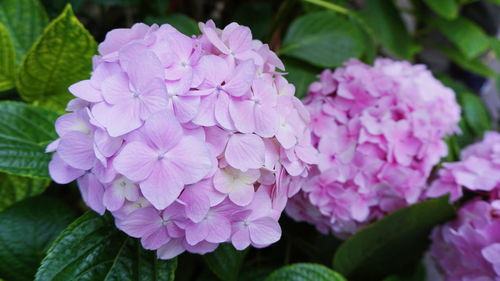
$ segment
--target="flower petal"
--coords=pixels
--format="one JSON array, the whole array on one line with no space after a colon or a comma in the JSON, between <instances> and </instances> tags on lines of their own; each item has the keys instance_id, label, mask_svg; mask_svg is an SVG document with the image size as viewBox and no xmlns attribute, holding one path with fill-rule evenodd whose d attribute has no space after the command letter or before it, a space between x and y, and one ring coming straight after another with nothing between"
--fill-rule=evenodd
<instances>
[{"instance_id":1,"label":"flower petal","mask_svg":"<svg viewBox=\"0 0 500 281\"><path fill-rule=\"evenodd\" d=\"M268 245L276 242L280 239L281 235L281 229L277 221L269 217L265 217L253 221L248 227L251 241L253 246L260 247Z\"/></svg>"},{"instance_id":2,"label":"flower petal","mask_svg":"<svg viewBox=\"0 0 500 281\"><path fill-rule=\"evenodd\" d=\"M130 179L134 181L140 181L146 179L151 173L158 157L157 153L145 144L136 141L125 145L124 149L121 151L113 161L114 168L120 173Z\"/></svg>"},{"instance_id":3,"label":"flower petal","mask_svg":"<svg viewBox=\"0 0 500 281\"><path fill-rule=\"evenodd\" d=\"M177 199L184 187L182 176L179 172L177 166L157 161L154 166L153 170L149 176L145 180L140 183L140 189L145 198L157 209L161 210L167 207Z\"/></svg>"},{"instance_id":4,"label":"flower petal","mask_svg":"<svg viewBox=\"0 0 500 281\"><path fill-rule=\"evenodd\" d=\"M70 86L68 89L73 95L86 101L93 102L99 102L103 100L101 93L99 90L93 87L90 80L84 80L79 82L78 82Z\"/></svg>"},{"instance_id":5,"label":"flower petal","mask_svg":"<svg viewBox=\"0 0 500 281\"><path fill-rule=\"evenodd\" d=\"M258 169L264 166L265 153L265 148L264 143L261 138L253 134L235 134L231 136L228 142L225 153L225 160L233 167L245 171L249 169Z\"/></svg>"},{"instance_id":6,"label":"flower petal","mask_svg":"<svg viewBox=\"0 0 500 281\"><path fill-rule=\"evenodd\" d=\"M62 160L63 160L69 165L73 167L78 169L89 170L94 165L96 157L93 150L93 146L92 139L89 135L76 131L72 131L67 133L62 137L58 147L58 153Z\"/></svg>"}]
</instances>

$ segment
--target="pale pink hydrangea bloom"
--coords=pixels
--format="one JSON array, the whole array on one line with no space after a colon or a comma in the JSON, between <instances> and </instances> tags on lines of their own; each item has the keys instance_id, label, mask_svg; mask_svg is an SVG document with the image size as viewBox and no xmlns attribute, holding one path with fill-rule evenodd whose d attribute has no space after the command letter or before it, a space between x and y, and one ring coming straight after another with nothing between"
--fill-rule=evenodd
<instances>
[{"instance_id":1,"label":"pale pink hydrangea bloom","mask_svg":"<svg viewBox=\"0 0 500 281\"><path fill-rule=\"evenodd\" d=\"M461 152L461 160L457 162L444 163L443 168L439 171L438 178L430 186L426 196L433 197L438 197L445 194L450 194L450 200L454 201L463 196L462 188L483 195L488 195L493 198L500 198L500 133L492 131L486 132L482 141L471 145L465 148Z\"/></svg>"},{"instance_id":2,"label":"pale pink hydrangea bloom","mask_svg":"<svg viewBox=\"0 0 500 281\"><path fill-rule=\"evenodd\" d=\"M433 243L430 249L430 253L446 281L500 281L500 201L496 201L488 202L477 199L465 204L458 212L458 216L455 220L434 229L431 236Z\"/></svg>"},{"instance_id":3,"label":"pale pink hydrangea bloom","mask_svg":"<svg viewBox=\"0 0 500 281\"><path fill-rule=\"evenodd\" d=\"M372 67L353 59L334 71L326 70L319 76L319 81L312 83L304 102L311 115L312 143L319 151L319 162L309 175L301 192L289 201L287 213L297 220L313 223L323 233L331 232L344 239L363 226L397 209L414 203L423 198L427 179L432 169L447 152L443 137L456 131L460 115L460 110L452 90L442 85L424 66L378 58Z\"/></svg>"},{"instance_id":4,"label":"pale pink hydrangea bloom","mask_svg":"<svg viewBox=\"0 0 500 281\"><path fill-rule=\"evenodd\" d=\"M99 55L94 58L91 78L72 85L68 90L77 97L68 104L69 113L62 116L56 121L56 129L60 138L48 146L47 151L55 151L49 169L52 179L62 184L77 180L83 198L89 207L102 215L108 209L114 216L118 227L131 236L140 238L145 249L156 250L160 259L169 259L183 252L204 253L215 250L219 243L230 242L238 249L267 246L279 240L281 231L278 221L288 199L298 191L297 185L283 178L292 176L306 177L309 164L316 163L317 153L310 143L309 113L294 95L294 88L276 69L284 70L283 64L267 45L253 39L249 28L233 23L220 30L211 21L200 25L201 36L187 37L169 25L153 26L138 24L129 29L117 29L110 32L99 46Z\"/></svg>"}]
</instances>

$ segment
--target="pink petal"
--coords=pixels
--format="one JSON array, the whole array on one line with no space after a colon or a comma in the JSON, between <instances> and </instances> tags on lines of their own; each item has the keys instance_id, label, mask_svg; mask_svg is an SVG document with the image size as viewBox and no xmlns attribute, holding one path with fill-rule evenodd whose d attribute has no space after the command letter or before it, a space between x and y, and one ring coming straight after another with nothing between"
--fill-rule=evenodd
<instances>
[{"instance_id":1,"label":"pink petal","mask_svg":"<svg viewBox=\"0 0 500 281\"><path fill-rule=\"evenodd\" d=\"M273 137L276 133L279 127L279 116L274 108L261 105L257 105L255 108L254 118L255 120L255 133L263 137L268 138Z\"/></svg>"},{"instance_id":2,"label":"pink petal","mask_svg":"<svg viewBox=\"0 0 500 281\"><path fill-rule=\"evenodd\" d=\"M172 239L160 248L158 249L157 254L158 258L161 259L166 260L171 259L177 256L185 251L185 249L183 245L183 240L185 239L179 238L177 239Z\"/></svg>"},{"instance_id":3,"label":"pink petal","mask_svg":"<svg viewBox=\"0 0 500 281\"><path fill-rule=\"evenodd\" d=\"M166 244L170 239L168 235L165 227L162 227L148 235L143 236L141 240L141 243L144 248L148 250L155 250Z\"/></svg>"},{"instance_id":4,"label":"pink petal","mask_svg":"<svg viewBox=\"0 0 500 281\"><path fill-rule=\"evenodd\" d=\"M253 134L235 134L231 136L228 142L225 153L225 160L233 167L245 171L249 169L258 169L264 166L265 153L265 148L264 143L261 138Z\"/></svg>"},{"instance_id":5,"label":"pink petal","mask_svg":"<svg viewBox=\"0 0 500 281\"><path fill-rule=\"evenodd\" d=\"M185 246L186 250L192 253L195 253L203 255L207 253L211 252L215 250L219 244L217 243L212 243L205 241L203 241L195 245L189 245L186 241L184 244L184 248Z\"/></svg>"},{"instance_id":6,"label":"pink petal","mask_svg":"<svg viewBox=\"0 0 500 281\"><path fill-rule=\"evenodd\" d=\"M108 54L116 51L124 45L130 41L143 37L148 31L150 27L142 23L137 23L129 29L122 28L118 29L114 29L107 33L104 41L99 45L98 50L102 55Z\"/></svg>"},{"instance_id":7,"label":"pink petal","mask_svg":"<svg viewBox=\"0 0 500 281\"><path fill-rule=\"evenodd\" d=\"M185 203L186 203L185 208L185 212L187 217L196 223L201 221L207 214L210 208L210 201L205 191L202 188L204 187L198 188L198 186L192 185L193 186L186 187L183 192L179 199Z\"/></svg>"},{"instance_id":8,"label":"pink petal","mask_svg":"<svg viewBox=\"0 0 500 281\"><path fill-rule=\"evenodd\" d=\"M293 147L297 142L297 140L292 128L289 124L285 123L283 123L280 127L276 134L276 138L285 149L289 149Z\"/></svg>"},{"instance_id":9,"label":"pink petal","mask_svg":"<svg viewBox=\"0 0 500 281\"><path fill-rule=\"evenodd\" d=\"M214 188L218 191L222 193L228 194L232 189L232 185L234 181L234 176L230 173L228 172L224 169L218 169L215 174L213 178L213 180Z\"/></svg>"},{"instance_id":10,"label":"pink petal","mask_svg":"<svg viewBox=\"0 0 500 281\"><path fill-rule=\"evenodd\" d=\"M61 140L58 147L58 153L62 160L63 160L69 165L73 167L78 169L89 170L94 165L95 161L95 155L93 150L93 146L92 139L89 135L76 131L72 131L65 134Z\"/></svg>"},{"instance_id":11,"label":"pink petal","mask_svg":"<svg viewBox=\"0 0 500 281\"><path fill-rule=\"evenodd\" d=\"M143 124L139 117L139 103L133 100L129 100L131 101L118 104L114 106L110 106L103 103L96 104L92 109L92 113L98 122L104 125L108 132L111 137L117 137L123 135L132 131L138 128Z\"/></svg>"},{"instance_id":12,"label":"pink petal","mask_svg":"<svg viewBox=\"0 0 500 281\"><path fill-rule=\"evenodd\" d=\"M171 149L178 144L181 139L183 134L183 130L181 126L171 111L165 110L152 115L145 123L144 128L147 135L151 141L155 144L157 148L163 152L166 152Z\"/></svg>"},{"instance_id":13,"label":"pink petal","mask_svg":"<svg viewBox=\"0 0 500 281\"><path fill-rule=\"evenodd\" d=\"M110 137L105 130L97 128L94 132L94 140L95 144L100 152L106 157L110 157L116 153L121 146L123 142L123 139L119 138Z\"/></svg>"},{"instance_id":14,"label":"pink petal","mask_svg":"<svg viewBox=\"0 0 500 281\"><path fill-rule=\"evenodd\" d=\"M238 250L242 250L248 247L251 244L249 232L247 227L243 227L232 234L231 239L231 241L234 247Z\"/></svg>"},{"instance_id":15,"label":"pink petal","mask_svg":"<svg viewBox=\"0 0 500 281\"><path fill-rule=\"evenodd\" d=\"M224 128L228 130L234 130L235 127L232 120L229 115L229 112L230 100L227 94L223 93L219 93L217 100L215 104L215 116L218 123Z\"/></svg>"},{"instance_id":16,"label":"pink petal","mask_svg":"<svg viewBox=\"0 0 500 281\"><path fill-rule=\"evenodd\" d=\"M105 211L105 208L103 203L103 199L104 187L92 173L88 173L82 177L78 179L78 185L83 199L88 206L95 211L101 215L103 215Z\"/></svg>"},{"instance_id":17,"label":"pink petal","mask_svg":"<svg viewBox=\"0 0 500 281\"><path fill-rule=\"evenodd\" d=\"M172 165L176 167L177 172L183 180L185 184L191 184L199 181L202 179L211 171L214 164L211 155L210 151L206 143L199 139L191 136L184 136L176 146L165 155L165 159L171 160Z\"/></svg>"},{"instance_id":18,"label":"pink petal","mask_svg":"<svg viewBox=\"0 0 500 281\"><path fill-rule=\"evenodd\" d=\"M141 98L140 117L143 120L147 119L150 115L165 109L168 105L167 96L167 91L163 80L157 78L150 81L146 89L143 89Z\"/></svg>"},{"instance_id":19,"label":"pink petal","mask_svg":"<svg viewBox=\"0 0 500 281\"><path fill-rule=\"evenodd\" d=\"M498 270L500 262L500 243L494 243L486 247L481 250L481 253L484 258L495 266L496 273L499 274Z\"/></svg>"},{"instance_id":20,"label":"pink petal","mask_svg":"<svg viewBox=\"0 0 500 281\"><path fill-rule=\"evenodd\" d=\"M178 59L184 62L188 61L191 55L193 47L194 41L193 39L179 32L176 32L175 35L169 36L167 40L168 40L169 46L172 52L173 52L177 55Z\"/></svg>"},{"instance_id":21,"label":"pink petal","mask_svg":"<svg viewBox=\"0 0 500 281\"><path fill-rule=\"evenodd\" d=\"M155 78L164 79L164 70L158 57L153 52L149 50L145 47L139 44L131 45L126 47L127 49L122 51L120 55L120 59L122 62L122 57L127 56L127 52L133 53L134 55L133 59L129 60L123 67L125 68L128 75L131 83L134 87L138 91L142 92L148 88L151 81Z\"/></svg>"},{"instance_id":22,"label":"pink petal","mask_svg":"<svg viewBox=\"0 0 500 281\"><path fill-rule=\"evenodd\" d=\"M227 63L223 58L213 55L206 55L208 56L203 56L200 60L198 64L198 68L202 71L204 75L206 80L214 87L221 84L226 78L230 72L229 67Z\"/></svg>"},{"instance_id":23,"label":"pink petal","mask_svg":"<svg viewBox=\"0 0 500 281\"><path fill-rule=\"evenodd\" d=\"M103 82L101 87L103 96L106 101L110 104L117 104L123 102L123 99L132 98L133 94L129 87L129 82L128 78L126 74L122 72L120 72L108 78Z\"/></svg>"},{"instance_id":24,"label":"pink petal","mask_svg":"<svg viewBox=\"0 0 500 281\"><path fill-rule=\"evenodd\" d=\"M229 138L229 132L217 126L213 126L209 127L204 128L206 136L206 142L210 144L212 149L215 156L219 156L222 152L223 153Z\"/></svg>"},{"instance_id":25,"label":"pink petal","mask_svg":"<svg viewBox=\"0 0 500 281\"><path fill-rule=\"evenodd\" d=\"M84 170L74 168L66 164L59 156L57 152L53 154L53 155L48 167L50 176L57 183L62 184L66 184L80 177L85 174Z\"/></svg>"},{"instance_id":26,"label":"pink petal","mask_svg":"<svg viewBox=\"0 0 500 281\"><path fill-rule=\"evenodd\" d=\"M247 100L243 101L232 101L229 105L229 112L237 130L243 133L252 133L255 129L255 124L254 111L255 103L252 101Z\"/></svg>"},{"instance_id":27,"label":"pink petal","mask_svg":"<svg viewBox=\"0 0 500 281\"><path fill-rule=\"evenodd\" d=\"M161 210L167 207L171 204L178 198L184 187L182 176L178 171L178 168L174 165L157 161L150 175L145 180L140 183L140 189L145 198L148 199L155 208Z\"/></svg>"},{"instance_id":28,"label":"pink petal","mask_svg":"<svg viewBox=\"0 0 500 281\"><path fill-rule=\"evenodd\" d=\"M118 223L118 227L123 231L132 237L139 238L154 232L161 227L161 217L159 216L159 212L152 207L147 207L138 209L129 214L126 218Z\"/></svg>"},{"instance_id":29,"label":"pink petal","mask_svg":"<svg viewBox=\"0 0 500 281\"><path fill-rule=\"evenodd\" d=\"M231 225L229 220L223 215L218 214L214 214L211 220L207 221L208 227L208 234L205 240L212 243L219 243L226 242L230 238L231 230Z\"/></svg>"},{"instance_id":30,"label":"pink petal","mask_svg":"<svg viewBox=\"0 0 500 281\"><path fill-rule=\"evenodd\" d=\"M203 30L203 34L206 36L210 43L211 43L218 49L223 53L228 54L230 52L228 48L222 41L219 36L216 32L214 28L212 28L205 26Z\"/></svg>"},{"instance_id":31,"label":"pink petal","mask_svg":"<svg viewBox=\"0 0 500 281\"><path fill-rule=\"evenodd\" d=\"M65 114L56 119L55 128L58 135L62 137L65 134L72 131L76 131L84 133L89 133L89 127L88 123L84 119L84 113L76 112Z\"/></svg>"},{"instance_id":32,"label":"pink petal","mask_svg":"<svg viewBox=\"0 0 500 281\"><path fill-rule=\"evenodd\" d=\"M254 193L255 193L253 184L246 184L239 181L237 181L235 185L233 187L229 194L229 199L234 203L239 206L246 206L252 201L254 197Z\"/></svg>"},{"instance_id":33,"label":"pink petal","mask_svg":"<svg viewBox=\"0 0 500 281\"><path fill-rule=\"evenodd\" d=\"M157 160L158 156L156 152L151 149L151 148L140 142L132 142L124 146L126 147L117 155L113 162L114 167L117 171L133 181L140 181L146 179L150 175Z\"/></svg>"},{"instance_id":34,"label":"pink petal","mask_svg":"<svg viewBox=\"0 0 500 281\"><path fill-rule=\"evenodd\" d=\"M255 66L252 60L248 60L239 64L228 79L226 79L226 83L223 87L224 90L231 95L236 97L240 97L249 92L251 86L254 79L256 70L255 71Z\"/></svg>"},{"instance_id":35,"label":"pink petal","mask_svg":"<svg viewBox=\"0 0 500 281\"><path fill-rule=\"evenodd\" d=\"M195 117L198 112L198 109L200 105L200 97L179 96L172 97L175 114L180 123L185 123L191 121Z\"/></svg>"},{"instance_id":36,"label":"pink petal","mask_svg":"<svg viewBox=\"0 0 500 281\"><path fill-rule=\"evenodd\" d=\"M122 207L125 201L125 198L121 192L111 186L107 188L106 187L103 197L103 203L106 208L110 211L112 212L116 211Z\"/></svg>"},{"instance_id":37,"label":"pink petal","mask_svg":"<svg viewBox=\"0 0 500 281\"><path fill-rule=\"evenodd\" d=\"M206 238L209 233L209 225L206 221L202 221L200 222L192 225L187 229L186 230L186 240L188 244L193 245L194 245L206 239Z\"/></svg>"},{"instance_id":38,"label":"pink petal","mask_svg":"<svg viewBox=\"0 0 500 281\"><path fill-rule=\"evenodd\" d=\"M260 246L265 246L276 242L280 239L281 235L281 229L277 221L269 217L265 217L253 221L248 227L251 241L252 241L252 245L259 247Z\"/></svg>"},{"instance_id":39,"label":"pink petal","mask_svg":"<svg viewBox=\"0 0 500 281\"><path fill-rule=\"evenodd\" d=\"M228 44L230 49L235 53L240 53L249 50L251 47L252 40L252 36L251 32L249 28L245 26L239 26L235 28L234 28L228 37Z\"/></svg>"},{"instance_id":40,"label":"pink petal","mask_svg":"<svg viewBox=\"0 0 500 281\"><path fill-rule=\"evenodd\" d=\"M45 149L45 152L54 152L56 151L58 146L60 142L60 138L57 139L48 144Z\"/></svg>"},{"instance_id":41,"label":"pink petal","mask_svg":"<svg viewBox=\"0 0 500 281\"><path fill-rule=\"evenodd\" d=\"M84 100L91 102L98 102L102 101L102 99L101 92L97 89L93 87L90 80L83 80L81 81L76 83L70 86L68 89L73 95Z\"/></svg>"},{"instance_id":42,"label":"pink petal","mask_svg":"<svg viewBox=\"0 0 500 281\"><path fill-rule=\"evenodd\" d=\"M216 125L215 114L215 104L218 96L213 94L208 96L201 98L200 105L198 109L198 113L194 119L193 118L193 123L197 124L198 125L207 127Z\"/></svg>"}]
</instances>

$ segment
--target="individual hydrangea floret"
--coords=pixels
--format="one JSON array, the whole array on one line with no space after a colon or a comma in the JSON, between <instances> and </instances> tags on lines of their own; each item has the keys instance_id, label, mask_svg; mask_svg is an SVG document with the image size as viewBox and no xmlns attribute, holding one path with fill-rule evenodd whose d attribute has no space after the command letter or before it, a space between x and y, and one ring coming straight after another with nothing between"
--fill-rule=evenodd
<instances>
[{"instance_id":1,"label":"individual hydrangea floret","mask_svg":"<svg viewBox=\"0 0 500 281\"><path fill-rule=\"evenodd\" d=\"M423 197L427 179L432 169L448 151L443 137L456 131L460 115L460 109L455 99L454 92L435 79L425 66L379 58L372 67L353 59L334 71L326 70L319 76L319 81L312 83L304 102L311 115L312 142L319 152L318 165L311 171L302 191L289 202L287 213L297 220L313 223L323 233L331 232L342 238L349 236L363 226L399 208L415 203Z\"/></svg>"},{"instance_id":2,"label":"individual hydrangea floret","mask_svg":"<svg viewBox=\"0 0 500 281\"><path fill-rule=\"evenodd\" d=\"M102 215L107 209L115 216L116 225L130 236L140 238L144 248L157 251L159 258L169 259L183 252L202 253L212 251L221 243L230 242L238 249L267 246L280 239L281 231L278 221L288 199L297 192L297 185L291 183L288 177L305 177L308 173L308 165L317 162L317 153L310 143L309 113L294 95L294 88L283 76L284 65L267 45L253 39L249 28L232 22L221 31L210 21L200 25L202 35L190 37L184 35L171 26L136 24L129 29L117 29L109 32L99 47L99 55L94 58L91 78L72 85L68 90L77 97L68 104L68 112L57 120L56 129L60 138L48 146L48 151L55 151L49 169L52 179L62 184L77 180L83 199L89 207Z\"/></svg>"},{"instance_id":3,"label":"individual hydrangea floret","mask_svg":"<svg viewBox=\"0 0 500 281\"><path fill-rule=\"evenodd\" d=\"M443 163L443 168L439 171L438 178L431 185L427 193L428 197L437 197L446 194L450 194L450 200L454 201L462 197L463 193L463 188L481 195L488 195L492 198L500 198L500 133L492 131L486 132L482 141L468 146L461 151L461 160L457 162Z\"/></svg>"},{"instance_id":4,"label":"individual hydrangea floret","mask_svg":"<svg viewBox=\"0 0 500 281\"><path fill-rule=\"evenodd\" d=\"M434 229L431 236L433 242L430 251L431 256L442 274L445 280L462 281L469 281L473 280L482 281L495 281L500 280L500 201L496 201L488 202L476 199L462 206L458 213L458 217L453 221Z\"/></svg>"}]
</instances>

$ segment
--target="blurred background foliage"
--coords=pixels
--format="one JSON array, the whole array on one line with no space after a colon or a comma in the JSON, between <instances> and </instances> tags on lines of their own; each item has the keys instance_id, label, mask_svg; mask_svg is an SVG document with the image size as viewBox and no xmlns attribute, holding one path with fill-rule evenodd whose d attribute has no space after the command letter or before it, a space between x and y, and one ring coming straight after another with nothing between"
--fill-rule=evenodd
<instances>
[{"instance_id":1,"label":"blurred background foliage","mask_svg":"<svg viewBox=\"0 0 500 281\"><path fill-rule=\"evenodd\" d=\"M426 202L399 211L363 230L344 243L331 236L320 235L312 226L296 223L283 216L281 223L284 230L281 241L266 249L237 252L231 246L223 245L214 253L204 256L184 254L177 261L159 262L151 267L154 257L142 250L133 239L126 239L111 226L108 218L99 218L87 213L60 234L73 218L87 210L81 200L75 184L63 186L50 182L46 166L51 157L44 152L45 146L56 137L53 123L71 97L66 88L74 82L88 78L91 70L91 58L96 52L97 45L111 29L129 27L136 22L171 24L185 34L200 34L196 23L213 19L219 27L234 21L251 28L254 38L269 44L285 63L288 80L296 86L296 95L303 98L309 85L324 68L335 68L353 57L371 64L377 55L426 64L444 84L454 89L462 107L461 134L447 138L450 154L444 161L453 161L459 158L461 148L480 138L485 131L499 127L500 79L499 0L267 0L0 0L0 274L7 281L32 280L38 269L37 280L68 280L49 277L49 265L64 266L63 274L74 274L86 266L99 266L100 271L81 272L87 280L140 280L134 275L118 274L115 263L156 272L158 278L149 280L173 280L173 271L177 265L176 280L302 280L345 280L327 267L332 267L352 280L420 281L429 280L422 264L422 255L428 245L427 236L432 226L451 217L454 209L443 200ZM268 275L279 267L299 262L316 263L287 266ZM67 251L57 243L65 242L74 247ZM373 237L381 239L384 243L368 243ZM112 252L122 244L125 252ZM388 239L388 231L400 233ZM107 263L98 257L110 258L113 263ZM107 278L117 273L120 279ZM81 225L91 224L91 231ZM41 261L48 251L50 258ZM409 222L402 229L401 221Z\"/></svg>"}]
</instances>

